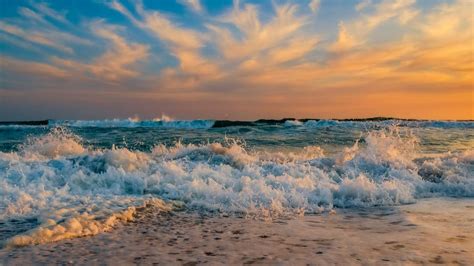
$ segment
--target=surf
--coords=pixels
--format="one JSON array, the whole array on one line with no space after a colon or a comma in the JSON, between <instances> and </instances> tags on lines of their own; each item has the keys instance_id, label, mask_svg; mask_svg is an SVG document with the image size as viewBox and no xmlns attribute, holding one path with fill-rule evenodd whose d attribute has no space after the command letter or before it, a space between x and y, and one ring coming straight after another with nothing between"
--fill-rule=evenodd
<instances>
[{"instance_id":1,"label":"surf","mask_svg":"<svg viewBox=\"0 0 474 266\"><path fill-rule=\"evenodd\" d=\"M5 245L21 245L54 241L65 238L96 234L113 228L115 222L130 220L136 208L155 202L164 210L169 208L168 202L178 202L191 211L268 218L326 212L339 208L359 208L378 206L390 206L413 203L422 198L437 197L474 197L474 148L456 152L447 152L429 156L420 151L420 140L416 135L403 128L393 126L366 132L360 139L334 153L327 153L321 146L308 146L289 150L255 149L238 139L228 138L201 144L177 142L169 145L157 143L148 150L137 150L125 147L98 148L85 144L85 140L66 127L53 127L44 135L30 137L14 151L0 153L1 221L36 219L30 229L3 240Z\"/></svg>"}]
</instances>

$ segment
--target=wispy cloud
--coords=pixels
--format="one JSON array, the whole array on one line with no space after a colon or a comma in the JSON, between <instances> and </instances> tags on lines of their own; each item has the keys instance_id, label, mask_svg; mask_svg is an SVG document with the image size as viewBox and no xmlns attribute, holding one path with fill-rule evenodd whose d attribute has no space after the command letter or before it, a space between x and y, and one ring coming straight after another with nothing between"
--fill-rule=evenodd
<instances>
[{"instance_id":1,"label":"wispy cloud","mask_svg":"<svg viewBox=\"0 0 474 266\"><path fill-rule=\"evenodd\" d=\"M200 13L202 13L204 10L200 2L200 0L177 0L181 3L185 5L195 12Z\"/></svg>"},{"instance_id":2,"label":"wispy cloud","mask_svg":"<svg viewBox=\"0 0 474 266\"><path fill-rule=\"evenodd\" d=\"M308 5L308 6L313 13L316 13L318 11L320 4L320 0L311 0L309 4Z\"/></svg>"},{"instance_id":3,"label":"wispy cloud","mask_svg":"<svg viewBox=\"0 0 474 266\"><path fill-rule=\"evenodd\" d=\"M360 12L361 11L366 8L372 4L372 0L360 0L360 1L355 7L356 10Z\"/></svg>"},{"instance_id":4,"label":"wispy cloud","mask_svg":"<svg viewBox=\"0 0 474 266\"><path fill-rule=\"evenodd\" d=\"M7 57L0 57L1 66L3 71L8 71L8 72L29 74L37 76L42 76L58 78L65 78L70 75L65 70L55 66L49 64L43 63L39 63L11 58Z\"/></svg>"},{"instance_id":5,"label":"wispy cloud","mask_svg":"<svg viewBox=\"0 0 474 266\"><path fill-rule=\"evenodd\" d=\"M283 115L274 105L285 104L298 115L309 116L316 103L321 109L346 114L367 114L370 106L384 110L381 102L391 97L420 108L420 114L429 114L423 99L432 103L459 99L456 115L460 117L469 107L468 99L473 85L472 2L463 0L437 4L427 9L419 8L415 0L374 1L363 0L349 7L357 15L338 19L334 26L338 30L330 34L315 21L327 11L320 1L305 1L290 3L273 2L266 6L237 1L214 16L207 15L206 7L199 1L178 1L194 12L197 22L189 23L169 12L151 9L139 1L130 4L117 0L108 1L105 7L117 12L126 22L113 23L106 19L89 18L79 24L70 22L66 11L58 11L43 3L36 3L17 9L23 20L0 19L0 41L39 53L49 51L47 56L39 60L18 59L14 55L2 56L2 71L12 73L11 77L38 77L37 88L47 84L49 90L61 81L69 80L69 85L80 90L92 83L126 98L126 91L131 87L144 98L154 99L163 103L198 103L205 107L211 99L218 98L222 109L235 110L225 105L246 106L244 112L256 112L258 107ZM89 57L81 58L75 55L85 47L96 49ZM344 109L352 101L358 101L358 109L351 112ZM385 115L397 110L396 105L389 103ZM1 77L15 87L22 81L10 82L9 77ZM380 35L388 26L392 35ZM80 32L71 32L72 26Z\"/></svg>"},{"instance_id":6,"label":"wispy cloud","mask_svg":"<svg viewBox=\"0 0 474 266\"><path fill-rule=\"evenodd\" d=\"M303 55L313 49L316 42L317 36L313 36L305 38L305 33L301 30L308 22L307 17L295 15L299 6L288 4L274 6L274 15L266 22L260 21L258 7L247 4L241 8L237 2L232 11L221 17L221 21L237 28L239 32L235 34L228 27L219 25L207 25L212 32L213 43L217 45L220 54L230 62L234 62L234 64L248 64L251 60L262 59L272 53L274 58L286 59L282 61L290 61ZM302 54L294 53L295 41L305 39L302 45L312 43L309 50L307 49L301 50ZM259 64L267 65L267 62L260 61ZM282 56L276 56L276 51L280 52ZM293 53L294 57L290 57Z\"/></svg>"},{"instance_id":7,"label":"wispy cloud","mask_svg":"<svg viewBox=\"0 0 474 266\"><path fill-rule=\"evenodd\" d=\"M109 45L107 51L90 63L83 63L71 60L67 60L56 57L52 57L52 63L72 73L90 73L96 78L108 81L116 82L122 79L136 77L140 74L132 68L140 61L147 59L149 52L148 46L135 43L127 43L127 41L115 32L115 28L96 21L92 26L93 32L98 36L108 41Z\"/></svg>"},{"instance_id":8,"label":"wispy cloud","mask_svg":"<svg viewBox=\"0 0 474 266\"><path fill-rule=\"evenodd\" d=\"M405 24L414 18L419 13L414 6L416 0L383 0L378 3L373 5L373 8L366 12L366 8L371 5L371 1L364 1L359 3L356 8L360 13L359 17L347 22L341 21L339 25L339 37L332 47L334 49L340 48L347 49L353 46L366 43L369 36L376 28L393 19L397 19L401 24Z\"/></svg>"},{"instance_id":9,"label":"wispy cloud","mask_svg":"<svg viewBox=\"0 0 474 266\"><path fill-rule=\"evenodd\" d=\"M60 44L49 38L42 32L34 31L26 31L21 28L20 27L3 22L0 21L0 31L2 31L9 34L14 35L27 41L38 44L48 47L60 50L60 51L68 53L73 53L73 51L70 47Z\"/></svg>"},{"instance_id":10,"label":"wispy cloud","mask_svg":"<svg viewBox=\"0 0 474 266\"><path fill-rule=\"evenodd\" d=\"M45 3L44 2L42 3L34 3L32 4L35 9L41 13L41 15L57 21L62 23L69 24L69 22L66 17L66 12L59 12L51 8Z\"/></svg>"}]
</instances>

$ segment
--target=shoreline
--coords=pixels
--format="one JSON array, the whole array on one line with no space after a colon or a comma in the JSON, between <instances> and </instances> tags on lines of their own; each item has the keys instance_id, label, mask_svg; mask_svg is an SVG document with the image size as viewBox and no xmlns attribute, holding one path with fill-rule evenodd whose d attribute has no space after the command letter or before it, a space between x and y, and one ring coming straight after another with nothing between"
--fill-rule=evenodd
<instances>
[{"instance_id":1,"label":"shoreline","mask_svg":"<svg viewBox=\"0 0 474 266\"><path fill-rule=\"evenodd\" d=\"M118 264L124 265L177 264L189 265L204 264L308 264L326 265L339 264L343 265L364 264L374 265L385 264L437 264L468 265L470 261L474 261L474 232L472 228L474 217L474 208L474 199L433 198L421 200L414 204L395 207L338 210L335 214L306 215L289 219L279 219L269 222L231 217L204 216L184 211L158 212L152 208L139 212L134 221L118 226L115 230L90 237L70 239L58 242L20 248L0 250L0 265L65 264Z\"/></svg>"}]
</instances>

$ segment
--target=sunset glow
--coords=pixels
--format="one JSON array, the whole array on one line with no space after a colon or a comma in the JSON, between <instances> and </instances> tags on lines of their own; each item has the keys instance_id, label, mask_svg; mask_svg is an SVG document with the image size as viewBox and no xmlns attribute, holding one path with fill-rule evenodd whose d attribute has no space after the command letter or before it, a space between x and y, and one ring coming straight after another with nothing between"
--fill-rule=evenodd
<instances>
[{"instance_id":1,"label":"sunset glow","mask_svg":"<svg viewBox=\"0 0 474 266\"><path fill-rule=\"evenodd\" d=\"M59 1L43 2L21 1L2 1L0 27L0 120L17 119L90 119L138 116L151 119L164 113L180 119L208 118L225 119L245 119L295 117L338 118L382 116L431 119L474 119L474 74L473 2L469 0L392 0L232 1L194 0L160 1L142 1L113 0L109 1Z\"/></svg>"}]
</instances>

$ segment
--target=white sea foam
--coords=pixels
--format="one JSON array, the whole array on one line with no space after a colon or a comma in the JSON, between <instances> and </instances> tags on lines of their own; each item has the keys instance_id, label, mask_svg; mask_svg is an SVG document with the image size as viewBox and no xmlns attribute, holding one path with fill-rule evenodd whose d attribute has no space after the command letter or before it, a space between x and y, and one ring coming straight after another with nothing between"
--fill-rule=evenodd
<instances>
[{"instance_id":1,"label":"white sea foam","mask_svg":"<svg viewBox=\"0 0 474 266\"><path fill-rule=\"evenodd\" d=\"M152 198L148 199L140 199L102 200L92 199L85 197L77 206L73 206L69 208L61 208L53 212L41 214L39 226L25 233L19 234L7 240L6 247L14 247L58 241L63 239L95 235L99 233L111 230L120 222L127 222L133 219L135 214L138 209L145 208L152 206L159 210L167 211L171 209L171 205L161 200ZM101 206L94 206L97 204Z\"/></svg>"},{"instance_id":2,"label":"white sea foam","mask_svg":"<svg viewBox=\"0 0 474 266\"><path fill-rule=\"evenodd\" d=\"M80 143L81 139L75 135L72 134L67 130L61 127L57 127L52 129L49 133L41 137L37 138L29 138L26 143L22 145L21 150L22 156L26 159L54 159L61 157L75 155L79 155L87 151Z\"/></svg>"},{"instance_id":3,"label":"white sea foam","mask_svg":"<svg viewBox=\"0 0 474 266\"><path fill-rule=\"evenodd\" d=\"M287 120L284 122L284 126L290 127L297 126L302 126L303 124L304 123L298 120Z\"/></svg>"},{"instance_id":4,"label":"white sea foam","mask_svg":"<svg viewBox=\"0 0 474 266\"><path fill-rule=\"evenodd\" d=\"M474 149L458 153L448 153L426 158L418 152L418 139L410 134L400 137L397 128L369 132L362 141L344 149L337 155L328 157L320 147L310 146L298 151L287 152L253 151L235 141L198 145L178 143L174 146L157 145L149 152L135 151L124 148L97 150L82 146L80 139L62 128L56 128L50 133L38 138L32 138L16 152L0 153L0 220L19 219L36 217L39 223L37 227L22 235L8 240L9 245L40 243L71 237L94 234L111 228L110 220L129 220L135 207L157 199L182 201L189 209L266 216L290 215L330 210L335 207L347 208L410 203L421 197L452 196L457 197L474 197Z\"/></svg>"}]
</instances>

